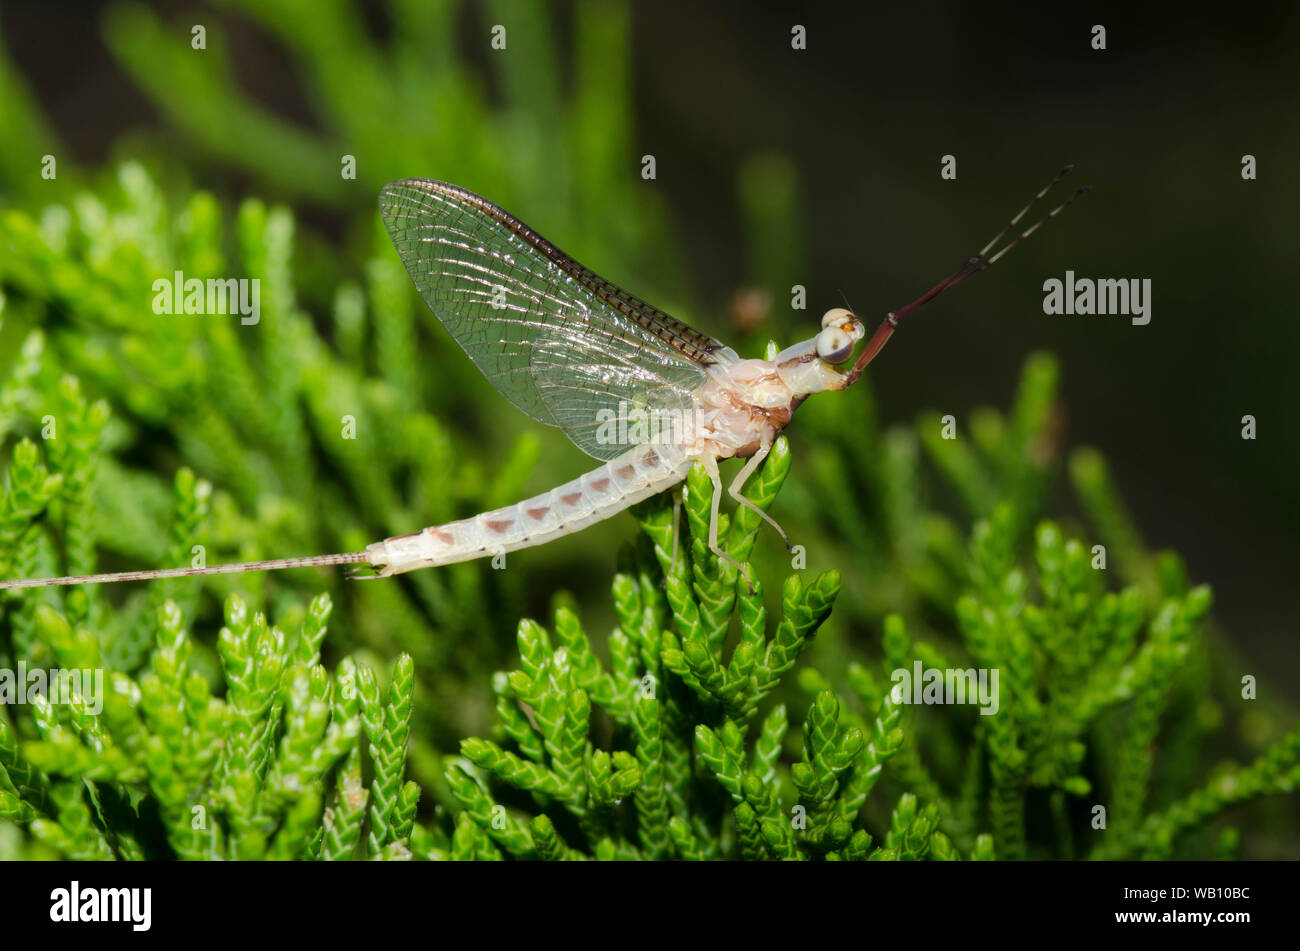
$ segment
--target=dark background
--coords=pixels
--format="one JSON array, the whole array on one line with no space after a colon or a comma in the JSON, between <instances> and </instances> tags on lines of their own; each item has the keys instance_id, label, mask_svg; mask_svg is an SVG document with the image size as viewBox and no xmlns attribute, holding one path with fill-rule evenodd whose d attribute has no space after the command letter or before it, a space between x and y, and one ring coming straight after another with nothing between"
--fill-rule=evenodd
<instances>
[{"instance_id":1,"label":"dark background","mask_svg":"<svg viewBox=\"0 0 1300 951\"><path fill-rule=\"evenodd\" d=\"M768 151L792 160L805 213L805 283L812 315L848 300L871 323L885 311L906 302L976 249L1066 161L1095 192L995 269L912 318L871 371L885 423L912 419L922 408L963 415L974 405L1007 405L1026 353L1046 348L1061 358L1069 443L1102 449L1149 544L1181 551L1193 579L1214 585L1217 613L1251 658L1274 669L1295 669L1297 612L1292 586L1300 556L1296 422L1296 176L1300 14L1294 4L1220 6L1215 13L1099 4L1003 11L984 4L907 4L877 10L845 5L656 2L636 6L634 43L637 149L654 154L680 245L644 252L685 256L690 283L676 298L697 302L687 321L726 339L728 301L737 287L770 279L746 272L746 243L734 182L745 158ZM154 128L155 143L186 148L103 47L100 22L106 4L16 3L0 7L7 49L78 162L95 167L110 159L123 131ZM219 22L231 44L241 86L271 108L310 128L313 113L280 51L237 13L215 4L152 3L166 20ZM1042 282L1068 269L1083 277L1152 279L1152 322L1141 328L1120 317L1047 317L1042 314ZM482 31L509 3L461 17L467 56L483 58ZM206 186L241 191L240 173L214 166L195 175ZM305 207L299 213L324 233L343 228L335 210ZM558 5L556 37L569 43L570 4ZM790 25L808 27L808 51L790 50ZM940 156L957 156L958 180L940 180ZM1257 156L1258 181L1240 178L1244 153ZM368 24L381 37L389 27L378 8L367 8ZM1107 50L1090 49L1092 24L1107 27ZM790 319L780 292L773 313L788 340ZM1245 413L1259 421L1256 441L1239 437ZM1063 488L1055 509L1072 505Z\"/></svg>"}]
</instances>

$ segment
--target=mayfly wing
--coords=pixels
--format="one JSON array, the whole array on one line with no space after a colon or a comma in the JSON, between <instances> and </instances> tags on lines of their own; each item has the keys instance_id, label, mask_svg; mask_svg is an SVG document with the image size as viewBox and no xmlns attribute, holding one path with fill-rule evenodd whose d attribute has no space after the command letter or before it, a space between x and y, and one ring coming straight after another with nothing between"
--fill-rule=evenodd
<instances>
[{"instance_id":1,"label":"mayfly wing","mask_svg":"<svg viewBox=\"0 0 1300 951\"><path fill-rule=\"evenodd\" d=\"M380 191L380 209L392 241L425 302L484 375L507 398L535 420L561 428L586 453L607 461L629 448L600 437L602 422L637 409L687 412L712 363L737 359L734 351L624 291L575 261L518 219L478 195L448 183L409 178L389 184Z\"/></svg>"}]
</instances>

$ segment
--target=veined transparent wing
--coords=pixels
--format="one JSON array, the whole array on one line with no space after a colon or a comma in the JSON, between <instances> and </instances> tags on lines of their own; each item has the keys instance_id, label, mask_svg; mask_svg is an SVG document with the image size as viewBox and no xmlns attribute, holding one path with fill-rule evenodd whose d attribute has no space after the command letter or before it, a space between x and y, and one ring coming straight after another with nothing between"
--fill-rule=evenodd
<instances>
[{"instance_id":1,"label":"veined transparent wing","mask_svg":"<svg viewBox=\"0 0 1300 951\"><path fill-rule=\"evenodd\" d=\"M705 382L709 364L737 359L734 351L624 291L573 260L532 229L491 202L457 186L432 180L406 179L384 186L378 202L389 234L423 299L488 380L515 405L538 421L561 428L586 453L603 460L613 459L639 439L610 440L608 422L639 412L687 412L692 406L691 394ZM622 434L637 433L636 427L623 427Z\"/></svg>"}]
</instances>

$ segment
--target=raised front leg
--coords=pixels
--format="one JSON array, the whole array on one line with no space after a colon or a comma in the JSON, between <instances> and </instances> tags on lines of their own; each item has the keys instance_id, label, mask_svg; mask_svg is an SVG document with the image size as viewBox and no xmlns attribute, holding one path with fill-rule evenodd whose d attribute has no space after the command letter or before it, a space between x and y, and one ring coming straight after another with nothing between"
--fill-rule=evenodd
<instances>
[{"instance_id":1,"label":"raised front leg","mask_svg":"<svg viewBox=\"0 0 1300 951\"><path fill-rule=\"evenodd\" d=\"M728 489L729 495L739 504L755 512L776 530L789 551L792 547L787 535L778 523L768 514L741 493L745 483L767 457L772 447L772 442L769 438L763 442L758 450L746 463L738 473Z\"/></svg>"},{"instance_id":2,"label":"raised front leg","mask_svg":"<svg viewBox=\"0 0 1300 951\"><path fill-rule=\"evenodd\" d=\"M745 579L751 593L755 590L748 572L734 557L720 547L718 539L720 504L722 486L716 458L708 455L700 460L711 480L713 487L711 507L708 545L713 554L733 565Z\"/></svg>"}]
</instances>

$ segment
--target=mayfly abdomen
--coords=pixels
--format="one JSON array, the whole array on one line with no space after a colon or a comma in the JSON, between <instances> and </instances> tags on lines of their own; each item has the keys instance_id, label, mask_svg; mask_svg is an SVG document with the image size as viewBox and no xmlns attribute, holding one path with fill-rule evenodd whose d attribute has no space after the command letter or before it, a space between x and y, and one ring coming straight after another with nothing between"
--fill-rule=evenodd
<instances>
[{"instance_id":1,"label":"mayfly abdomen","mask_svg":"<svg viewBox=\"0 0 1300 951\"><path fill-rule=\"evenodd\" d=\"M366 550L369 562L383 577L421 568L470 560L543 544L609 517L682 481L695 459L676 446L657 444L636 446L605 465L578 478L525 501L464 520L453 522L371 544Z\"/></svg>"}]
</instances>

